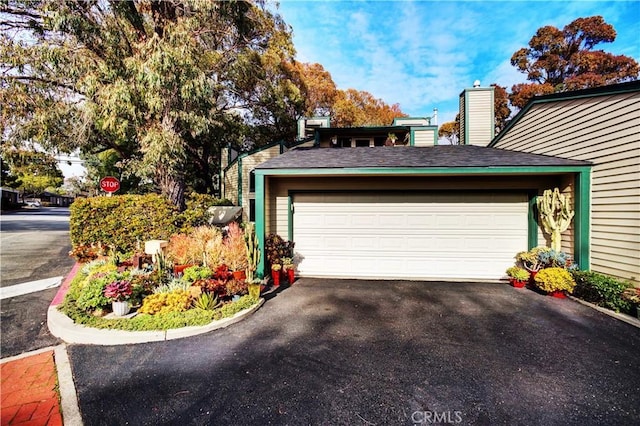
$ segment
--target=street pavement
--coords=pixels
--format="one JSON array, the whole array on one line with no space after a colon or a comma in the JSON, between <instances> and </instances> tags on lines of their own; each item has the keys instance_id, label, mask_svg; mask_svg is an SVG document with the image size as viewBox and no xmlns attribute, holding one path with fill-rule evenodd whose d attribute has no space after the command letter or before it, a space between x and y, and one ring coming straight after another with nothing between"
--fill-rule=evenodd
<instances>
[{"instance_id":1,"label":"street pavement","mask_svg":"<svg viewBox=\"0 0 640 426\"><path fill-rule=\"evenodd\" d=\"M181 340L121 346L69 345L68 349L84 425L265 425L375 425L452 424L567 425L640 425L640 370L637 356L640 349L640 329L568 299L561 300L505 285L481 283L441 283L301 279L266 302L255 314L228 328Z\"/></svg>"}]
</instances>

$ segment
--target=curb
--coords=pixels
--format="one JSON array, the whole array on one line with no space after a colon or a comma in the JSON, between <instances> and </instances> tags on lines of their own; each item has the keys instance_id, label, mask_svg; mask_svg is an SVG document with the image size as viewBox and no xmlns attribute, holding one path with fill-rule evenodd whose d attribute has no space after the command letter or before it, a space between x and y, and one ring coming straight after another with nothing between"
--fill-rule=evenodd
<instances>
[{"instance_id":1,"label":"curb","mask_svg":"<svg viewBox=\"0 0 640 426\"><path fill-rule=\"evenodd\" d=\"M640 319L624 314L615 312L575 297L568 294L568 298L569 298L581 304L603 313L609 316L631 325L637 327L635 328L640 328Z\"/></svg>"},{"instance_id":2,"label":"curb","mask_svg":"<svg viewBox=\"0 0 640 426\"><path fill-rule=\"evenodd\" d=\"M77 426L83 424L79 408L78 400L72 373L71 367L66 349L66 345L63 344L56 347L54 353L54 357L58 380L60 400L60 407L64 424L71 426Z\"/></svg>"},{"instance_id":3,"label":"curb","mask_svg":"<svg viewBox=\"0 0 640 426\"><path fill-rule=\"evenodd\" d=\"M258 303L235 314L231 317L214 321L204 326L197 326L155 331L130 331L106 329L98 329L76 324L68 317L57 310L57 305L50 306L48 310L47 321L48 328L52 335L59 338L68 343L101 345L105 346L143 343L172 340L198 335L235 324L253 313L264 304L265 298L260 298Z\"/></svg>"}]
</instances>

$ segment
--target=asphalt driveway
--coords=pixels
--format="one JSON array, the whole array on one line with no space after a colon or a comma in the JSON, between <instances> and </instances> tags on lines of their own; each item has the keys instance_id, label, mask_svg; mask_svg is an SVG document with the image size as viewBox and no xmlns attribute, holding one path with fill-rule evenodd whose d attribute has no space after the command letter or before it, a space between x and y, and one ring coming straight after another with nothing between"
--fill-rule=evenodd
<instances>
[{"instance_id":1,"label":"asphalt driveway","mask_svg":"<svg viewBox=\"0 0 640 426\"><path fill-rule=\"evenodd\" d=\"M254 425L278 424L309 425L517 424L530 425L640 424L640 330L572 301L556 299L498 284L398 282L302 279L276 295L251 317L226 329L186 339L157 343L110 347L75 345L68 347L84 425L132 424Z\"/></svg>"}]
</instances>

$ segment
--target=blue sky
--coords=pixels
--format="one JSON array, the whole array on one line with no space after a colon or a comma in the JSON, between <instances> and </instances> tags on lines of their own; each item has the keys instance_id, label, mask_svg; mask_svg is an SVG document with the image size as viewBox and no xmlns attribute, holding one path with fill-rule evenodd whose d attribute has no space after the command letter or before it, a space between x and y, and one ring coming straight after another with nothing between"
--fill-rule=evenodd
<instances>
[{"instance_id":1,"label":"blue sky","mask_svg":"<svg viewBox=\"0 0 640 426\"><path fill-rule=\"evenodd\" d=\"M600 15L617 30L616 42L595 46L608 52L626 55L640 61L640 1L536 1L315 1L281 0L278 11L293 30L293 39L299 61L320 63L330 72L338 88L364 90L390 104L399 103L403 112L413 116L431 116L434 107L439 109L439 123L453 120L458 110L458 97L463 89L472 86L475 80L480 80L482 86L497 83L510 89L513 84L526 81L524 74L518 72L509 62L511 55L521 47L525 47L538 28L549 24L561 28L577 18Z\"/></svg>"}]
</instances>

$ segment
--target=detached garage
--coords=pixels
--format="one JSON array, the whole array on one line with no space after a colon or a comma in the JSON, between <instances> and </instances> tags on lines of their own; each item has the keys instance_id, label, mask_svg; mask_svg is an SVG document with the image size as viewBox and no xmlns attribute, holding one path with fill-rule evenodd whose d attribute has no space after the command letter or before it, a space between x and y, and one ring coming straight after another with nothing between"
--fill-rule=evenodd
<instances>
[{"instance_id":1,"label":"detached garage","mask_svg":"<svg viewBox=\"0 0 640 426\"><path fill-rule=\"evenodd\" d=\"M256 167L256 225L260 239L273 232L294 242L298 259L297 272L300 276L432 280L496 280L503 277L505 269L512 264L516 253L538 245L540 234L532 208L536 196L546 189L558 187L570 194L575 202L576 218L568 236L574 243L574 255L581 264L588 264L588 249L581 244L588 235L588 207L588 190L590 165L586 162L467 145L463 146L345 148L341 149L306 148L294 149Z\"/></svg>"}]
</instances>

